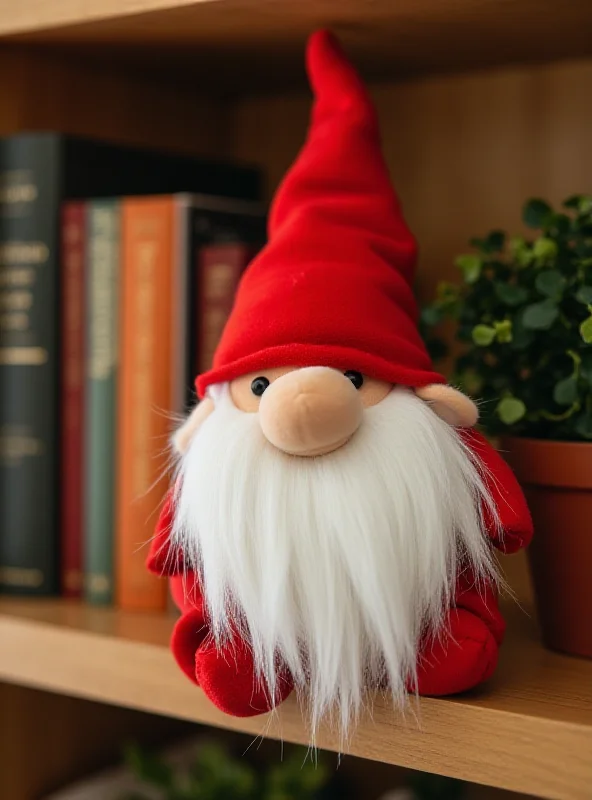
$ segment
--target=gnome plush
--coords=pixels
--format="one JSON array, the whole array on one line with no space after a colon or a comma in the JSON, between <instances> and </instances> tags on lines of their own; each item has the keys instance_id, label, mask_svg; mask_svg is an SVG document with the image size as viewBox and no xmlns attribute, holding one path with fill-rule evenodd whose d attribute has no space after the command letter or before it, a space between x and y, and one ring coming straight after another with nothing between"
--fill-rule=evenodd
<instances>
[{"instance_id":1,"label":"gnome plush","mask_svg":"<svg viewBox=\"0 0 592 800\"><path fill-rule=\"evenodd\" d=\"M403 707L409 692L442 696L470 689L493 675L505 628L498 604L494 547L508 553L525 546L532 535L531 517L510 467L473 427L479 418L475 404L435 372L419 334L413 288L417 246L405 222L382 156L376 113L359 78L331 35L321 30L309 39L306 63L315 98L307 140L276 194L270 215L268 243L245 271L211 370L197 377L198 404L173 437L179 466L153 540L148 565L153 572L172 577L172 591L182 612L172 636L172 650L181 669L226 713L244 716L268 712L295 689L313 730L322 718L332 719L348 734L374 689L388 692L397 707Z\"/></svg>"}]
</instances>

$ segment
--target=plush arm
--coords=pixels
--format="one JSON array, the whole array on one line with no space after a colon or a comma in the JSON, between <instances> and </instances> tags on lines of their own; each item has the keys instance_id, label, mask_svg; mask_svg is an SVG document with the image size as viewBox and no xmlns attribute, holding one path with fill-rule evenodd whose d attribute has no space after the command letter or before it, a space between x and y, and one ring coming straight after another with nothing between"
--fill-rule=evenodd
<instances>
[{"instance_id":1,"label":"plush arm","mask_svg":"<svg viewBox=\"0 0 592 800\"><path fill-rule=\"evenodd\" d=\"M160 576L175 576L183 574L185 570L182 552L174 551L170 544L170 534L173 522L173 489L170 489L163 505L151 544L146 564L149 571Z\"/></svg>"},{"instance_id":2,"label":"plush arm","mask_svg":"<svg viewBox=\"0 0 592 800\"><path fill-rule=\"evenodd\" d=\"M170 533L173 522L173 489L170 489L162 509L151 545L146 564L148 570L160 576L177 576L186 573L181 551L172 552L170 545ZM172 439L173 445L178 454L183 455L203 422L214 411L214 402L208 397L196 405L192 412L175 433Z\"/></svg>"},{"instance_id":3,"label":"plush arm","mask_svg":"<svg viewBox=\"0 0 592 800\"><path fill-rule=\"evenodd\" d=\"M484 480L497 508L501 529L497 528L487 511L485 513L486 526L495 546L504 553L514 553L529 544L533 534L533 526L531 516L524 495L512 470L490 443L474 429L459 431L466 443L480 460L483 470Z\"/></svg>"}]
</instances>

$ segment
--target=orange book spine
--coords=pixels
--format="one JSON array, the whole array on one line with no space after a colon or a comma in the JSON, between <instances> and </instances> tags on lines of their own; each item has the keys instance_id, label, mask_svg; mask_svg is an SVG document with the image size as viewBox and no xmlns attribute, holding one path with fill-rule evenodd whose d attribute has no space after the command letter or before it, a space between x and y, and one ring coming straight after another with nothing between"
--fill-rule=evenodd
<instances>
[{"instance_id":1,"label":"orange book spine","mask_svg":"<svg viewBox=\"0 0 592 800\"><path fill-rule=\"evenodd\" d=\"M131 610L165 610L167 605L167 582L151 575L146 568L147 544L152 536L161 503L168 486L166 471L171 406L174 395L174 366L172 357L177 297L175 293L176 232L175 200L171 197L159 198L131 198L123 201L122 217L123 267L123 294L121 328L121 364L118 405L118 462L119 484L116 539L117 545L117 602L121 608Z\"/></svg>"}]
</instances>

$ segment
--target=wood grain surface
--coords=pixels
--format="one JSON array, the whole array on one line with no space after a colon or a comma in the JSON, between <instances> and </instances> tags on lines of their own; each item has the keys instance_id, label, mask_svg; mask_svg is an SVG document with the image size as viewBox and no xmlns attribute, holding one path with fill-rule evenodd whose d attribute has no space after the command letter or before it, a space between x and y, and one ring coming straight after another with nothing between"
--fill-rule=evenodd
<instances>
[{"instance_id":1,"label":"wood grain surface","mask_svg":"<svg viewBox=\"0 0 592 800\"><path fill-rule=\"evenodd\" d=\"M592 662L564 657L542 649L533 623L525 613L514 606L506 611L510 619L510 633L502 651L501 664L489 686L455 699L423 699L404 717L396 714L382 699L376 698L372 715L363 720L347 752L387 763L438 773L547 798L589 799L592 775ZM297 704L292 698L276 714L244 720L223 715L177 670L167 647L172 623L171 617L117 612L64 602L14 601L0 600L0 680L226 728L296 742L306 742L307 736ZM328 749L339 749L339 741L330 730L322 730L317 744Z\"/></svg>"},{"instance_id":2,"label":"wood grain surface","mask_svg":"<svg viewBox=\"0 0 592 800\"><path fill-rule=\"evenodd\" d=\"M15 48L0 44L0 136L24 130L52 130L77 135L207 156L217 156L222 127L225 123L218 100L207 97L194 86L151 73L147 75L133 68L124 71L115 64L90 59L86 56L74 60L57 52L44 52L29 48Z\"/></svg>"},{"instance_id":3,"label":"wood grain surface","mask_svg":"<svg viewBox=\"0 0 592 800\"><path fill-rule=\"evenodd\" d=\"M366 75L399 77L512 63L531 62L587 55L592 52L592 5L586 0L544 0L429 0L261 0L51 0L1 0L0 5L0 34L17 41L71 48L78 53L96 53L110 61L116 59L146 66L157 62L158 69L180 68L204 84L221 84L232 90L247 86L285 86L288 81L303 82L302 47L307 35L316 27L328 26L340 33L348 49L362 65Z\"/></svg>"}]
</instances>

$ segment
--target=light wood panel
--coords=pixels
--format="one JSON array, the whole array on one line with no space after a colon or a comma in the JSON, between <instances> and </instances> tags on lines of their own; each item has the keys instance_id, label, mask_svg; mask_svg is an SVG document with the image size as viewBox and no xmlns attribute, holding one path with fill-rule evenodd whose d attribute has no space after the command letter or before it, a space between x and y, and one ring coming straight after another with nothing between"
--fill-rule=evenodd
<instances>
[{"instance_id":1,"label":"light wood panel","mask_svg":"<svg viewBox=\"0 0 592 800\"><path fill-rule=\"evenodd\" d=\"M0 82L0 135L22 130L56 130L68 133L212 156L218 154L223 121L220 105L213 99L208 99L192 86L167 80L161 76L146 75L132 67L124 71L115 66L86 59L72 60L62 55L4 46L0 53L0 68L3 78Z\"/></svg>"},{"instance_id":2,"label":"light wood panel","mask_svg":"<svg viewBox=\"0 0 592 800\"><path fill-rule=\"evenodd\" d=\"M362 722L349 750L353 755L447 775L544 797L577 800L588 798L592 777L592 662L559 656L543 649L529 619L515 608L506 611L511 620L509 637L502 650L501 664L492 683L480 690L455 699L422 699L416 719L412 713L401 720L377 697L371 718ZM174 665L168 647L172 619L162 616L132 614L56 602L0 601L0 679L209 724L237 731L303 743L307 738L298 707L291 698L276 715L249 719L232 718L219 713ZM322 747L338 750L339 744L332 732L323 729L317 743Z\"/></svg>"},{"instance_id":3,"label":"light wood panel","mask_svg":"<svg viewBox=\"0 0 592 800\"><path fill-rule=\"evenodd\" d=\"M4 800L34 800L67 783L121 759L123 743L130 739L149 745L164 742L174 737L187 736L192 726L184 722L149 715L128 709L113 707L7 684L0 684L0 797ZM43 654L38 652L38 658L43 659Z\"/></svg>"},{"instance_id":4,"label":"light wood panel","mask_svg":"<svg viewBox=\"0 0 592 800\"><path fill-rule=\"evenodd\" d=\"M377 85L372 88L380 116L386 157L403 203L408 220L420 243L419 287L422 298L431 295L439 278L455 279L454 256L466 250L468 239L496 227L519 232L522 201L531 196L542 196L554 202L576 192L592 190L592 158L589 151L592 138L592 61L576 61L568 63L416 81L397 85ZM272 193L303 141L308 120L309 104L308 94L282 94L245 97L236 105L234 119L229 128L235 135L228 153L261 163L267 171L268 193Z\"/></svg>"},{"instance_id":5,"label":"light wood panel","mask_svg":"<svg viewBox=\"0 0 592 800\"><path fill-rule=\"evenodd\" d=\"M544 0L416 0L260 0L51 0L5 0L0 6L0 33L21 41L66 46L87 52L89 47L107 57L151 63L157 58L159 68L191 69L196 78L208 84L222 83L232 90L239 85L285 85L287 81L302 80L302 47L307 34L318 26L329 26L342 33L344 40L368 74L405 76L516 62L537 61L585 55L592 51L592 7L587 0Z\"/></svg>"}]
</instances>

